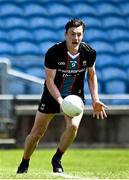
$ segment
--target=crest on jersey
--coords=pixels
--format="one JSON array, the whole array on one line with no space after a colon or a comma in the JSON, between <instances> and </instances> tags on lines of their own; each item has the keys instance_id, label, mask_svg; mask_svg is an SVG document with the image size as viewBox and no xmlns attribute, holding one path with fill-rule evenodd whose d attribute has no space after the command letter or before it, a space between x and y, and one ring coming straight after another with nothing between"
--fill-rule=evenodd
<instances>
[{"instance_id":1,"label":"crest on jersey","mask_svg":"<svg viewBox=\"0 0 129 180\"><path fill-rule=\"evenodd\" d=\"M85 66L87 65L87 61L85 60L82 62L84 67Z\"/></svg>"}]
</instances>

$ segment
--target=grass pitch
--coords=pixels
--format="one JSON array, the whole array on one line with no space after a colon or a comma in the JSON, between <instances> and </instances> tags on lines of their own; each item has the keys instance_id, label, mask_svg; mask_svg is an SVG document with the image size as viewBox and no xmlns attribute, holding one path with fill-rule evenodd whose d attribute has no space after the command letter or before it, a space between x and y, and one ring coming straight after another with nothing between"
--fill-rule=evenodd
<instances>
[{"instance_id":1,"label":"grass pitch","mask_svg":"<svg viewBox=\"0 0 129 180\"><path fill-rule=\"evenodd\" d=\"M129 149L69 149L64 155L62 162L64 169L65 172L63 174L53 173L52 171L51 162L51 158L55 152L54 148L53 150L47 149L39 149L41 150L36 150L32 157L30 162L30 166L29 170L27 174L16 174L16 171L19 164L22 156L23 150L0 150L0 179L56 179L84 179L82 180L89 179L129 179Z\"/></svg>"}]
</instances>

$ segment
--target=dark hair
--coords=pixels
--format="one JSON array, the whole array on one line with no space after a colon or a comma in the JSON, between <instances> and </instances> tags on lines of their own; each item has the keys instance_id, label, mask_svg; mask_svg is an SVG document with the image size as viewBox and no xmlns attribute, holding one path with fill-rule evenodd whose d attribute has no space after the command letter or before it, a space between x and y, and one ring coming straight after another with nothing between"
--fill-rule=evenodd
<instances>
[{"instance_id":1,"label":"dark hair","mask_svg":"<svg viewBox=\"0 0 129 180\"><path fill-rule=\"evenodd\" d=\"M73 27L77 27L82 26L83 27L83 31L84 33L85 25L86 24L82 23L84 22L78 19L71 19L70 22L69 20L65 26L65 32L67 33L69 28Z\"/></svg>"}]
</instances>

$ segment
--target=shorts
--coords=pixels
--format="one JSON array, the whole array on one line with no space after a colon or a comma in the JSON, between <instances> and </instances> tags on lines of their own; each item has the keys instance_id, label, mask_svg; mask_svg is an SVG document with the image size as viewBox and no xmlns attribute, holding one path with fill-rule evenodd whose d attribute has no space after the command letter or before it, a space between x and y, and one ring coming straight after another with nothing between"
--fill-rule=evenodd
<instances>
[{"instance_id":1,"label":"shorts","mask_svg":"<svg viewBox=\"0 0 129 180\"><path fill-rule=\"evenodd\" d=\"M43 93L43 94L41 98L40 105L39 103L38 111L42 112L40 113L46 113L48 114L51 113L49 114L54 113L60 113L60 104L48 93Z\"/></svg>"}]
</instances>

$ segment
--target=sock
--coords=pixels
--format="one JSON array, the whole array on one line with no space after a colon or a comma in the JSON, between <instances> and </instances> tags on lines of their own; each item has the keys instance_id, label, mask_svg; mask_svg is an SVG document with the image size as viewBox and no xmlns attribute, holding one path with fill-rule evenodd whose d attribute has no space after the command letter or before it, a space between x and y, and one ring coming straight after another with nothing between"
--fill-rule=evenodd
<instances>
[{"instance_id":1,"label":"sock","mask_svg":"<svg viewBox=\"0 0 129 180\"><path fill-rule=\"evenodd\" d=\"M58 159L62 159L61 158L64 153L65 152L63 152L58 148L54 156L55 157Z\"/></svg>"},{"instance_id":2,"label":"sock","mask_svg":"<svg viewBox=\"0 0 129 180\"><path fill-rule=\"evenodd\" d=\"M24 156L22 159L22 163L29 165L29 163L30 159L24 159Z\"/></svg>"}]
</instances>

